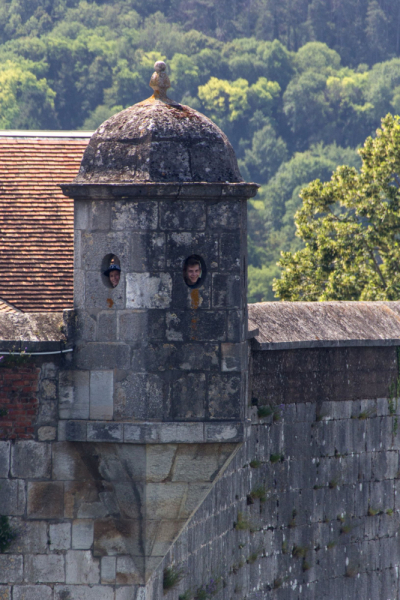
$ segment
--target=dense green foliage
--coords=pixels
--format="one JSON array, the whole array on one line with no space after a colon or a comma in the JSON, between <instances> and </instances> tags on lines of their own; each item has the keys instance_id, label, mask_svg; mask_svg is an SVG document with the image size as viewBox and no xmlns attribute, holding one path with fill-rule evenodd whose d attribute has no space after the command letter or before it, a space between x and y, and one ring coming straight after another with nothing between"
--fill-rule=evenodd
<instances>
[{"instance_id":1,"label":"dense green foliage","mask_svg":"<svg viewBox=\"0 0 400 600\"><path fill-rule=\"evenodd\" d=\"M281 279L275 281L274 287L283 300L398 300L400 292L400 177L400 118L389 115L382 120L382 127L375 138L369 137L360 151L362 166L359 172L355 169L347 166L338 167L329 182L322 183L318 178L300 192L304 202L295 216L297 232L306 246L295 253L284 252L279 264L283 270Z\"/></svg>"},{"instance_id":2,"label":"dense green foliage","mask_svg":"<svg viewBox=\"0 0 400 600\"><path fill-rule=\"evenodd\" d=\"M300 204L298 191L312 179L329 180L333 170L341 164L358 167L360 161L354 149L379 126L380 119L389 112L400 112L400 10L397 0L220 0L96 0L0 0L0 129L93 129L115 112L151 95L148 85L155 60L166 59L172 86L170 96L207 114L226 132L236 150L243 178L261 183L261 190L249 209L250 259L249 297L251 301L273 299L271 283L278 270L276 263L282 251L296 251L303 244L295 235L293 216Z\"/></svg>"}]
</instances>

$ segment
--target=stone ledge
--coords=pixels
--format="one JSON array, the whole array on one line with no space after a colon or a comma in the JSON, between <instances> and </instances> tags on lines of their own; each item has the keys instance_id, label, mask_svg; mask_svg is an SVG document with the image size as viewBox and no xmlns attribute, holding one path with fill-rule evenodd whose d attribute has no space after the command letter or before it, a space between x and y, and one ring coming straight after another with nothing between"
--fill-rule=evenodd
<instances>
[{"instance_id":1,"label":"stone ledge","mask_svg":"<svg viewBox=\"0 0 400 600\"><path fill-rule=\"evenodd\" d=\"M110 200L121 199L167 199L196 199L208 200L235 197L249 198L255 196L259 186L254 183L208 183L204 182L194 183L155 183L119 183L105 184L95 183L79 184L73 183L60 185L64 194L69 197L76 199Z\"/></svg>"},{"instance_id":2,"label":"stone ledge","mask_svg":"<svg viewBox=\"0 0 400 600\"><path fill-rule=\"evenodd\" d=\"M114 422L75 420L67 420L65 424L65 441L126 443L141 444L202 443L224 443L243 442L246 436L245 422L166 422L160 423L144 422L140 423L124 422Z\"/></svg>"}]
</instances>

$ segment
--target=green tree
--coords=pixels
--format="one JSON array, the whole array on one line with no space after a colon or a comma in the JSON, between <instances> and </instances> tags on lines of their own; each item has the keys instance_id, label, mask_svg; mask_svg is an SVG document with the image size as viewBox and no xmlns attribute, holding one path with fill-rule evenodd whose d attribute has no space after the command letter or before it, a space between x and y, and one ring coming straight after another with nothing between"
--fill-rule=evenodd
<instances>
[{"instance_id":1,"label":"green tree","mask_svg":"<svg viewBox=\"0 0 400 600\"><path fill-rule=\"evenodd\" d=\"M7 61L0 65L0 129L52 129L57 127L57 123L54 110L54 103L55 93L48 85L44 78L38 79L35 75L20 64Z\"/></svg>"},{"instance_id":2,"label":"green tree","mask_svg":"<svg viewBox=\"0 0 400 600\"><path fill-rule=\"evenodd\" d=\"M305 247L295 253L284 252L280 261L281 278L274 281L274 290L281 299L317 301L326 300L398 300L400 292L400 117L386 115L375 138L369 137L360 151L362 166L360 172L348 166L338 167L329 182L313 181L300 193L304 203L295 216L298 236L303 240Z\"/></svg>"}]
</instances>

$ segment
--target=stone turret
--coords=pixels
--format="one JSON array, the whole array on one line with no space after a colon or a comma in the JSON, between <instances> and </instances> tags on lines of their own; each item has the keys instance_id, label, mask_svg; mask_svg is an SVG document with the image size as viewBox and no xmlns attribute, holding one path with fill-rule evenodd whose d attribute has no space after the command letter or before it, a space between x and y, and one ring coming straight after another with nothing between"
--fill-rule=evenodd
<instances>
[{"instance_id":1,"label":"stone turret","mask_svg":"<svg viewBox=\"0 0 400 600\"><path fill-rule=\"evenodd\" d=\"M75 199L75 263L74 296L76 320L74 366L63 375L61 412L68 442L93 442L82 446L80 453L89 466L96 455L101 477L112 483L121 473L122 481L115 486L119 506L125 506L129 497L129 511L121 510L118 517L96 520L94 527L94 555L130 554L134 563L134 583L145 584L192 513L212 487L217 476L228 463L244 436L248 373L246 281L246 200L256 193L257 185L243 183L232 147L223 132L205 116L166 97L169 82L164 63L157 62L150 84L154 90L154 96L111 117L93 134L74 183L61 186L65 194Z\"/></svg>"},{"instance_id":2,"label":"stone turret","mask_svg":"<svg viewBox=\"0 0 400 600\"><path fill-rule=\"evenodd\" d=\"M69 416L94 420L124 422L126 431L139 431L127 424L143 421L209 423L231 421L243 423L247 366L246 349L246 199L256 193L257 185L243 183L232 147L220 129L201 113L166 98L166 90L169 85L164 63L158 62L150 83L156 92L152 97L117 114L101 125L91 138L74 184L62 186L64 193L75 199L75 304L78 326L76 340L76 368L79 381L87 380L89 405L84 410L81 403ZM106 272L111 260L117 261L121 270L118 286L112 289ZM198 261L201 276L194 284L185 277L188 262Z\"/></svg>"}]
</instances>

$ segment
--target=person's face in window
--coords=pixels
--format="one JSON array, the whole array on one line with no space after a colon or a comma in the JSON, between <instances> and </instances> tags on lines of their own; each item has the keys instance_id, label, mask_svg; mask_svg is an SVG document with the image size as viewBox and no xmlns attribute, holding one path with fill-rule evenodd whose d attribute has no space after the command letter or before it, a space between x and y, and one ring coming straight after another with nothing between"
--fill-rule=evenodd
<instances>
[{"instance_id":1,"label":"person's face in window","mask_svg":"<svg viewBox=\"0 0 400 600\"><path fill-rule=\"evenodd\" d=\"M112 270L109 274L109 278L112 286L113 288L117 287L118 284L120 280L120 272L117 270Z\"/></svg>"},{"instance_id":2,"label":"person's face in window","mask_svg":"<svg viewBox=\"0 0 400 600\"><path fill-rule=\"evenodd\" d=\"M186 277L190 285L195 285L198 280L201 274L200 267L200 265L187 266Z\"/></svg>"}]
</instances>

